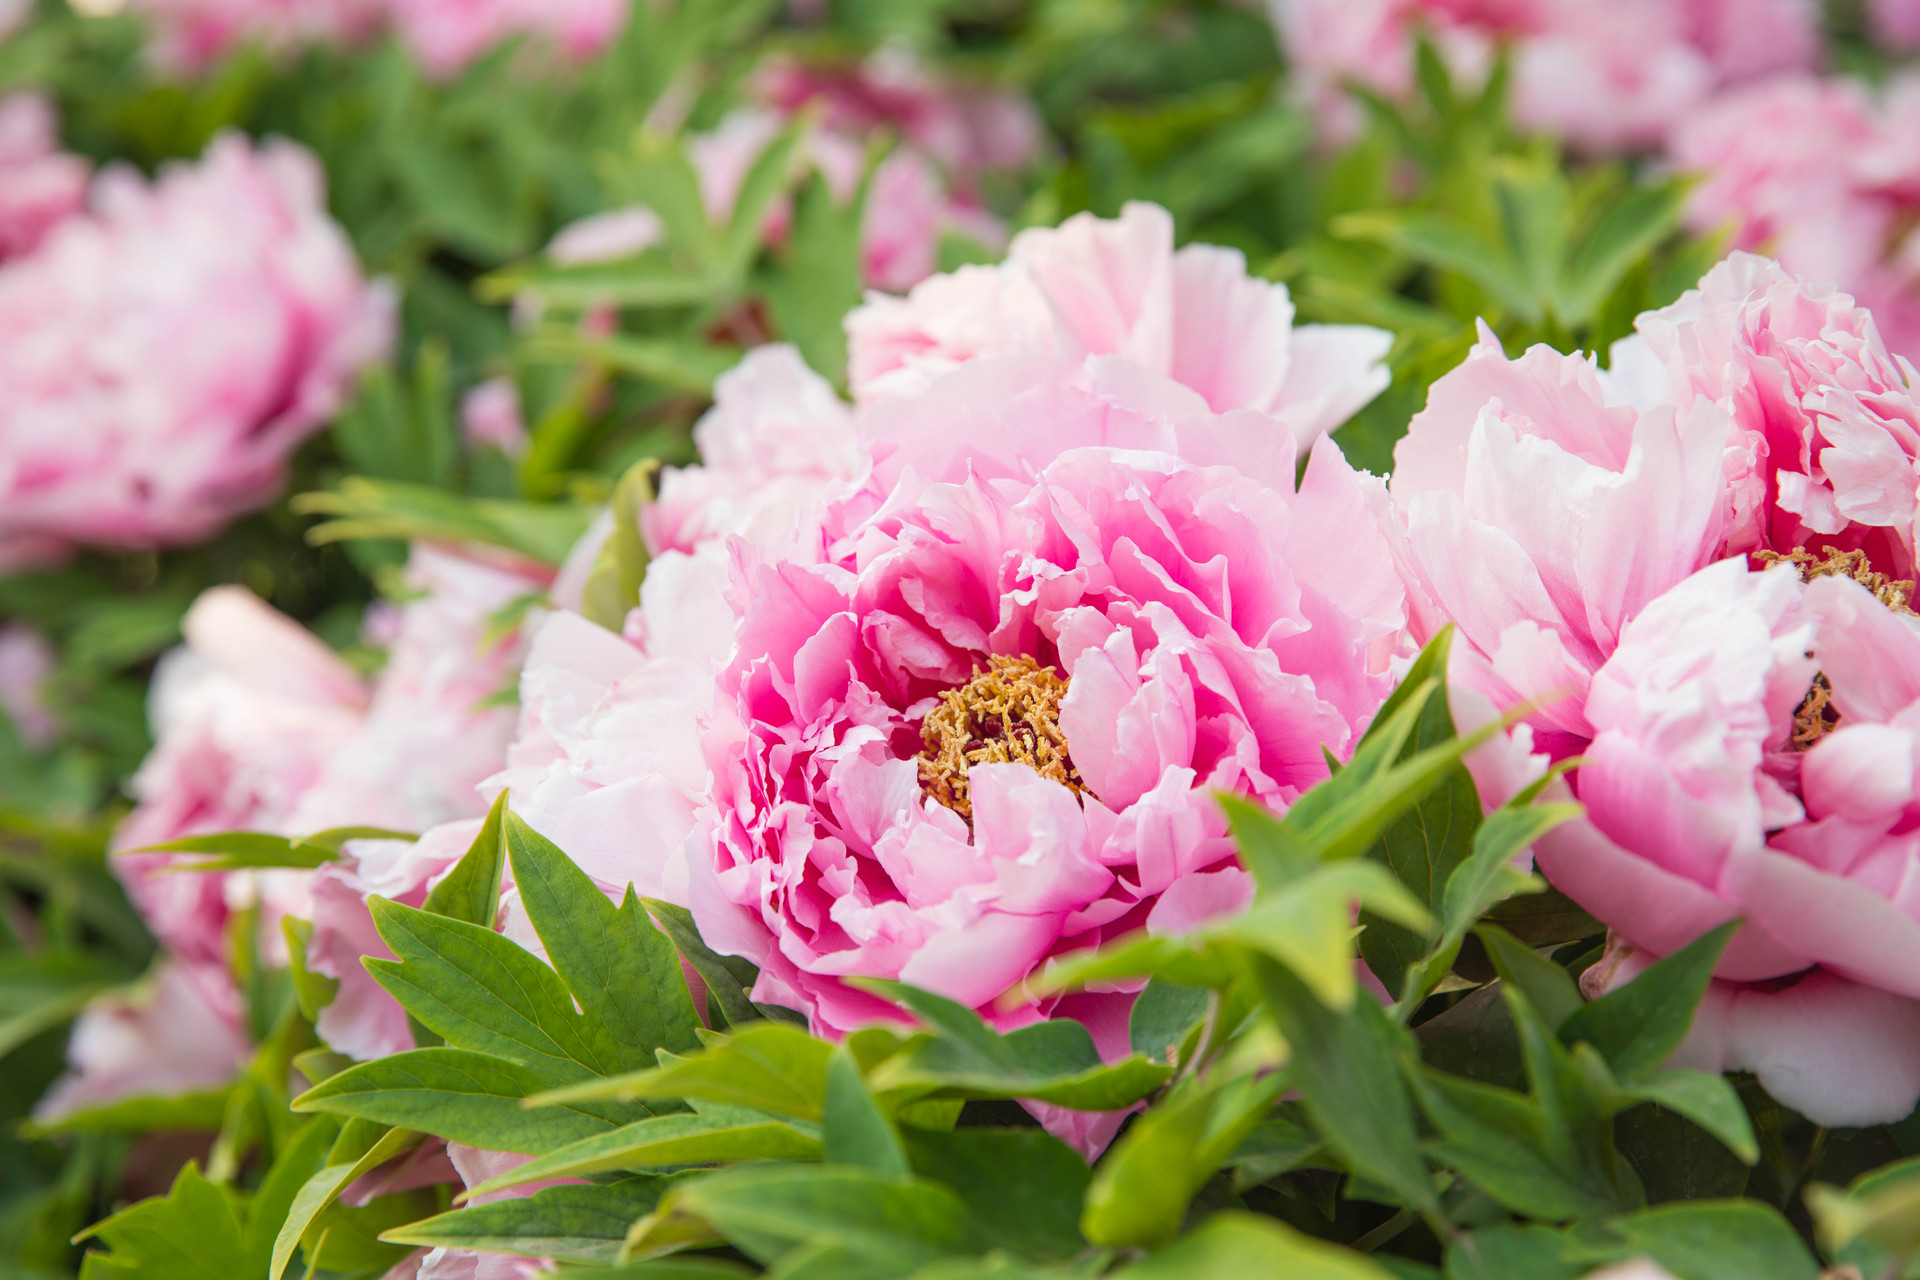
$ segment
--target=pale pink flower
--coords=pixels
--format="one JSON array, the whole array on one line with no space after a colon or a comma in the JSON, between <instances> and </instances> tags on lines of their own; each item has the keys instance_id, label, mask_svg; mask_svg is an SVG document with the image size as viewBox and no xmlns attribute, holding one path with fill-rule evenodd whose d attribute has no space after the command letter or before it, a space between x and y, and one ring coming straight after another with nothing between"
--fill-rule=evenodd
<instances>
[{"instance_id":1,"label":"pale pink flower","mask_svg":"<svg viewBox=\"0 0 1920 1280\"><path fill-rule=\"evenodd\" d=\"M547 247L547 254L556 264L569 265L614 261L637 254L661 242L665 234L664 224L650 208L636 205L607 211L575 221L557 233Z\"/></svg>"},{"instance_id":2,"label":"pale pink flower","mask_svg":"<svg viewBox=\"0 0 1920 1280\"><path fill-rule=\"evenodd\" d=\"M63 220L33 254L0 265L0 564L53 555L73 543L162 546L206 539L236 515L271 502L283 483L287 456L343 404L358 370L387 352L392 328L391 294L364 281L345 236L325 213L322 170L310 154L284 141L255 147L236 135L217 138L199 164L171 166L152 184L128 169L110 168L94 179L90 212Z\"/></svg>"},{"instance_id":3,"label":"pale pink flower","mask_svg":"<svg viewBox=\"0 0 1920 1280\"><path fill-rule=\"evenodd\" d=\"M0 0L0 40L4 38L25 22L33 6L33 0Z\"/></svg>"},{"instance_id":4,"label":"pale pink flower","mask_svg":"<svg viewBox=\"0 0 1920 1280\"><path fill-rule=\"evenodd\" d=\"M943 85L908 49L890 45L878 49L855 67L830 67L805 64L785 57L770 59L754 75L752 88L763 101L790 116L810 104L823 112L825 127L852 135L866 135L881 129L894 130L953 175L962 177L979 171L1019 169L1032 161L1040 149L1043 128L1031 103L1015 93L985 88Z\"/></svg>"},{"instance_id":5,"label":"pale pink flower","mask_svg":"<svg viewBox=\"0 0 1920 1280\"><path fill-rule=\"evenodd\" d=\"M277 51L314 43L349 44L370 34L382 17L383 0L129 0L127 8L148 18L154 29L148 55L166 71L189 74L201 72L240 45L255 44Z\"/></svg>"},{"instance_id":6,"label":"pale pink flower","mask_svg":"<svg viewBox=\"0 0 1920 1280\"><path fill-rule=\"evenodd\" d=\"M167 957L134 988L96 1000L75 1022L67 1047L68 1072L35 1104L34 1119L47 1123L131 1096L174 1096L225 1086L245 1064L252 1050L242 1029L243 1003L223 965Z\"/></svg>"},{"instance_id":7,"label":"pale pink flower","mask_svg":"<svg viewBox=\"0 0 1920 1280\"><path fill-rule=\"evenodd\" d=\"M990 428L980 454L929 467L937 452L906 447L830 514L822 556L743 557L735 589L742 619L704 744L713 790L685 852L693 907L705 938L762 966L758 998L806 1009L821 1031L845 1031L887 1008L840 983L845 975L899 977L975 1007L1008 1027L1046 1015L1046 1004L1004 1013L991 1003L1051 957L1142 927L1178 932L1249 898L1211 792L1235 789L1281 807L1326 775L1321 746L1346 753L1384 696L1386 650L1401 627L1400 592L1365 512L1363 485L1328 441L1318 445L1296 494L1290 437L1272 425L1222 419L1211 443L1255 473L1136 448L1086 447L1033 455L1027 480L1001 479ZM993 655L1030 659L1066 682L1057 721L1084 788L1080 794L1022 764L976 765L970 775L972 821L921 793L919 727L942 693L965 688ZM948 438L955 418L1024 422L1034 447L1091 429L1144 443L1161 424L1068 386L984 389L966 368L926 396L925 440ZM1263 429L1263 447L1234 449L1232 436Z\"/></svg>"},{"instance_id":8,"label":"pale pink flower","mask_svg":"<svg viewBox=\"0 0 1920 1280\"><path fill-rule=\"evenodd\" d=\"M446 76L457 72L481 54L508 39L524 35L549 41L570 58L581 61L605 49L618 35L626 21L630 0L385 0L403 43L432 75Z\"/></svg>"},{"instance_id":9,"label":"pale pink flower","mask_svg":"<svg viewBox=\"0 0 1920 1280\"><path fill-rule=\"evenodd\" d=\"M50 100L38 93L18 92L0 97L0 262L31 251L55 225L83 207L90 167L84 158L60 151L57 116Z\"/></svg>"},{"instance_id":10,"label":"pale pink flower","mask_svg":"<svg viewBox=\"0 0 1920 1280\"><path fill-rule=\"evenodd\" d=\"M1294 310L1285 287L1249 277L1239 251L1197 244L1174 251L1172 218L1158 206L1131 202L1114 221L1079 214L1056 229L1029 229L1015 238L1006 263L930 278L902 299L876 295L848 317L850 381L857 401L919 396L937 376L984 356L1053 353L1089 360L1089 369L1111 356L1194 391L1215 414L1252 409L1279 419L1303 447L1341 424L1387 386L1390 333L1358 326L1293 325Z\"/></svg>"},{"instance_id":11,"label":"pale pink flower","mask_svg":"<svg viewBox=\"0 0 1920 1280\"><path fill-rule=\"evenodd\" d=\"M1890 45L1905 49L1920 46L1920 4L1912 0L1871 0L1869 11L1873 29L1878 38Z\"/></svg>"},{"instance_id":12,"label":"pale pink flower","mask_svg":"<svg viewBox=\"0 0 1920 1280\"><path fill-rule=\"evenodd\" d=\"M493 377L475 386L463 396L461 404L462 437L470 448L490 446L512 456L518 456L527 445L528 433L522 414L518 387L510 377Z\"/></svg>"},{"instance_id":13,"label":"pale pink flower","mask_svg":"<svg viewBox=\"0 0 1920 1280\"><path fill-rule=\"evenodd\" d=\"M57 726L45 702L45 686L54 669L56 656L46 638L25 623L0 624L0 715L5 717L25 744L34 748L45 747L53 741Z\"/></svg>"},{"instance_id":14,"label":"pale pink flower","mask_svg":"<svg viewBox=\"0 0 1920 1280\"><path fill-rule=\"evenodd\" d=\"M923 154L910 147L900 147L881 161L872 178L862 224L863 280L870 286L898 291L910 287L937 269L940 236L950 231L995 248L1005 235L998 221L974 200L947 187ZM748 107L731 112L714 130L690 139L686 147L697 172L708 217L717 224L729 222L738 193L755 160L789 123L786 117L771 109ZM847 201L855 196L866 164L866 146L859 137L816 126L804 137L795 172L816 168L836 200ZM772 244L784 242L791 216L790 202L783 198L770 212L762 234Z\"/></svg>"}]
</instances>

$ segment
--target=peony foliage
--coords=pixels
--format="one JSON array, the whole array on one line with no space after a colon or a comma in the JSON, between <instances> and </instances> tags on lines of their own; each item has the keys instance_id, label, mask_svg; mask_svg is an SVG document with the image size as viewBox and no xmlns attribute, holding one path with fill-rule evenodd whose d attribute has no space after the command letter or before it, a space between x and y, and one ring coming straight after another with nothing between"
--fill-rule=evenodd
<instances>
[{"instance_id":1,"label":"peony foliage","mask_svg":"<svg viewBox=\"0 0 1920 1280\"><path fill-rule=\"evenodd\" d=\"M1920 1268L1920 243L1915 4L1755 0L885 0L0 0L0 1274L58 1278L1093 1280L1260 1276L1395 1280L1897 1280Z\"/></svg>"}]
</instances>

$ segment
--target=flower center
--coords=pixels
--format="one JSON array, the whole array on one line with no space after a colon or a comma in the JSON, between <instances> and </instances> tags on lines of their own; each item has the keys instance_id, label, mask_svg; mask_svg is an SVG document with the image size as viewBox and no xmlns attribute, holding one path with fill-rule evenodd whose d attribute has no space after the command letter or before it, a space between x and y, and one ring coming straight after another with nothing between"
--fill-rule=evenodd
<instances>
[{"instance_id":1,"label":"flower center","mask_svg":"<svg viewBox=\"0 0 1920 1280\"><path fill-rule=\"evenodd\" d=\"M1755 552L1755 558L1767 565L1785 563L1794 565L1805 583L1820 577L1832 576L1848 578L1867 588L1885 605L1896 612L1913 613L1910 603L1917 585L1911 580L1897 580L1872 570L1864 550L1842 551L1828 547L1824 558L1818 558L1803 547L1784 555L1769 551Z\"/></svg>"},{"instance_id":2,"label":"flower center","mask_svg":"<svg viewBox=\"0 0 1920 1280\"><path fill-rule=\"evenodd\" d=\"M1823 559L1801 547L1785 555L1768 551L1755 552L1755 558L1768 565L1784 563L1794 565L1804 582L1827 576L1850 578L1870 591L1883 605L1896 612L1914 615L1911 603L1917 586L1913 581L1895 579L1871 569L1865 552L1828 548ZM1835 729L1841 717L1831 703L1833 688L1823 672L1815 675L1807 695L1795 712L1791 742L1794 751L1806 751Z\"/></svg>"},{"instance_id":3,"label":"flower center","mask_svg":"<svg viewBox=\"0 0 1920 1280\"><path fill-rule=\"evenodd\" d=\"M1059 725L1059 708L1070 681L1030 657L996 655L989 658L989 667L961 686L940 694L941 704L928 714L920 728L924 749L916 758L923 792L972 823L972 810L968 774L974 764L1014 762L1027 765L1042 776L1061 783L1078 795L1087 790L1070 758L1067 741Z\"/></svg>"}]
</instances>

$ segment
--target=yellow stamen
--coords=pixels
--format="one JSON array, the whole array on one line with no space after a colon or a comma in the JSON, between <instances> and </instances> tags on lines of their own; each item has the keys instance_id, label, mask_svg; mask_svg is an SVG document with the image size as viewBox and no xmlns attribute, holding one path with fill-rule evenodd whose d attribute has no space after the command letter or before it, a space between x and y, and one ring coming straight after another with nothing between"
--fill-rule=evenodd
<instances>
[{"instance_id":1,"label":"yellow stamen","mask_svg":"<svg viewBox=\"0 0 1920 1280\"><path fill-rule=\"evenodd\" d=\"M941 694L941 705L928 714L921 727L924 750L917 758L922 791L972 823L968 770L975 764L1010 762L1022 763L1079 794L1087 790L1068 753L1068 744L1059 724L1059 708L1070 681L1031 658L996 655L967 684Z\"/></svg>"},{"instance_id":2,"label":"yellow stamen","mask_svg":"<svg viewBox=\"0 0 1920 1280\"><path fill-rule=\"evenodd\" d=\"M1754 558L1768 565L1787 563L1797 568L1803 581L1811 583L1816 578L1830 576L1849 578L1865 587L1890 609L1910 614L1914 612L1910 604L1916 589L1915 581L1894 579L1871 569L1865 552L1858 550L1844 552L1829 547L1823 560L1802 547L1784 555L1769 551L1757 551Z\"/></svg>"}]
</instances>

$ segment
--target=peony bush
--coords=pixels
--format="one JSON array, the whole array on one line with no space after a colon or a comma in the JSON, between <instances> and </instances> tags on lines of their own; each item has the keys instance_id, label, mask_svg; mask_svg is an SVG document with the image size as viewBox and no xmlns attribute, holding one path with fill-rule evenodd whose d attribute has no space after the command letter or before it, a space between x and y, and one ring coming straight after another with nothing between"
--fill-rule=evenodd
<instances>
[{"instance_id":1,"label":"peony bush","mask_svg":"<svg viewBox=\"0 0 1920 1280\"><path fill-rule=\"evenodd\" d=\"M1910 18L1897 3L1229 3L961 8L705 0L581 3L0 3L0 1164L0 1273L102 1277L842 1277L937 1280L1270 1275L1375 1280L1880 1280L1919 1274L1920 822L1920 379L1910 361Z\"/></svg>"}]
</instances>

